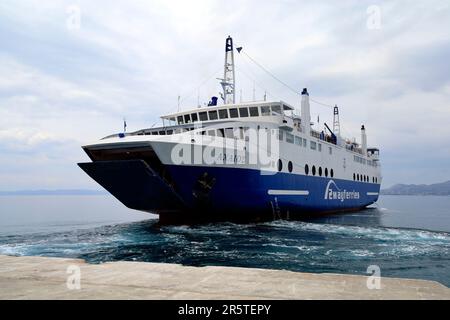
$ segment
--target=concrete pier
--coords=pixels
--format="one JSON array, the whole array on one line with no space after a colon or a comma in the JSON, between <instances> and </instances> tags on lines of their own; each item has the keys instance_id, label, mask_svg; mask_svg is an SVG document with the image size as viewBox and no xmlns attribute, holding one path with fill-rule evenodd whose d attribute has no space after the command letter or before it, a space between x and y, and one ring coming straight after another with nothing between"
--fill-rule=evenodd
<instances>
[{"instance_id":1,"label":"concrete pier","mask_svg":"<svg viewBox=\"0 0 450 320\"><path fill-rule=\"evenodd\" d=\"M381 289L368 289L366 276L335 274L315 274L276 270L224 267L190 267L173 264L135 262L115 262L100 264L87 264L84 260L60 258L0 256L0 299L450 299L450 289L440 283L432 281L390 278L380 278Z\"/></svg>"}]
</instances>

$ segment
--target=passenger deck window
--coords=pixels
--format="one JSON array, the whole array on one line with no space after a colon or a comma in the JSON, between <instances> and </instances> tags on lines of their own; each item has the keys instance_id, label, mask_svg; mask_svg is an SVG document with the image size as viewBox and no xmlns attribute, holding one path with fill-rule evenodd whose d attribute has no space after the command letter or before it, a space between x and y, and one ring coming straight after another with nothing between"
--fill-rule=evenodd
<instances>
[{"instance_id":1,"label":"passenger deck window","mask_svg":"<svg viewBox=\"0 0 450 320\"><path fill-rule=\"evenodd\" d=\"M183 124L184 123L183 120L183 116L177 116L178 125L179 124Z\"/></svg>"},{"instance_id":2,"label":"passenger deck window","mask_svg":"<svg viewBox=\"0 0 450 320\"><path fill-rule=\"evenodd\" d=\"M283 139L283 131L279 130L278 131L278 138L281 142Z\"/></svg>"},{"instance_id":3,"label":"passenger deck window","mask_svg":"<svg viewBox=\"0 0 450 320\"><path fill-rule=\"evenodd\" d=\"M302 144L302 138L301 138L297 136L295 136L295 144L301 146Z\"/></svg>"},{"instance_id":4,"label":"passenger deck window","mask_svg":"<svg viewBox=\"0 0 450 320\"><path fill-rule=\"evenodd\" d=\"M208 117L207 112L199 112L199 115L200 121L208 121Z\"/></svg>"},{"instance_id":5,"label":"passenger deck window","mask_svg":"<svg viewBox=\"0 0 450 320\"><path fill-rule=\"evenodd\" d=\"M208 130L208 136L215 136L215 130Z\"/></svg>"},{"instance_id":6,"label":"passenger deck window","mask_svg":"<svg viewBox=\"0 0 450 320\"><path fill-rule=\"evenodd\" d=\"M291 133L286 133L286 142L290 143L294 143L294 135L290 134Z\"/></svg>"},{"instance_id":7,"label":"passenger deck window","mask_svg":"<svg viewBox=\"0 0 450 320\"><path fill-rule=\"evenodd\" d=\"M232 128L226 128L225 130L225 134L226 138L234 138L234 131L233 133L234 129Z\"/></svg>"},{"instance_id":8,"label":"passenger deck window","mask_svg":"<svg viewBox=\"0 0 450 320\"><path fill-rule=\"evenodd\" d=\"M264 116L270 116L270 106L261 106L261 115Z\"/></svg>"},{"instance_id":9,"label":"passenger deck window","mask_svg":"<svg viewBox=\"0 0 450 320\"><path fill-rule=\"evenodd\" d=\"M259 116L258 107L251 107L249 108L250 110L250 115L251 117L255 117Z\"/></svg>"},{"instance_id":10,"label":"passenger deck window","mask_svg":"<svg viewBox=\"0 0 450 320\"><path fill-rule=\"evenodd\" d=\"M208 112L209 116L209 119L212 120L216 120L218 119L218 115L216 110L212 111L210 111Z\"/></svg>"},{"instance_id":11,"label":"passenger deck window","mask_svg":"<svg viewBox=\"0 0 450 320\"><path fill-rule=\"evenodd\" d=\"M316 142L312 141L310 141L310 147L312 150L316 150L317 149L317 145Z\"/></svg>"},{"instance_id":12,"label":"passenger deck window","mask_svg":"<svg viewBox=\"0 0 450 320\"><path fill-rule=\"evenodd\" d=\"M247 117L249 116L248 112L248 108L239 108L239 111L240 117Z\"/></svg>"},{"instance_id":13,"label":"passenger deck window","mask_svg":"<svg viewBox=\"0 0 450 320\"><path fill-rule=\"evenodd\" d=\"M237 118L239 117L237 108L230 108L229 110L230 114L230 118Z\"/></svg>"},{"instance_id":14,"label":"passenger deck window","mask_svg":"<svg viewBox=\"0 0 450 320\"><path fill-rule=\"evenodd\" d=\"M184 119L186 124L191 122L190 116L191 115L187 114L185 116L184 114Z\"/></svg>"},{"instance_id":15,"label":"passenger deck window","mask_svg":"<svg viewBox=\"0 0 450 320\"><path fill-rule=\"evenodd\" d=\"M219 110L219 118L222 119L227 119L228 117L228 113L227 109L223 109Z\"/></svg>"}]
</instances>

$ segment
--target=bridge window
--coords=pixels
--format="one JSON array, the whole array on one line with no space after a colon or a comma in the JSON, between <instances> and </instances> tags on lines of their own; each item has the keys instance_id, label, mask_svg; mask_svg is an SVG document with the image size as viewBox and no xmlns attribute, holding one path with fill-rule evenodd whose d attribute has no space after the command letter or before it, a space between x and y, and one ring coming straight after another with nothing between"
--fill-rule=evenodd
<instances>
[{"instance_id":1,"label":"bridge window","mask_svg":"<svg viewBox=\"0 0 450 320\"><path fill-rule=\"evenodd\" d=\"M270 107L268 106L261 106L261 115L264 116L270 116Z\"/></svg>"},{"instance_id":2,"label":"bridge window","mask_svg":"<svg viewBox=\"0 0 450 320\"><path fill-rule=\"evenodd\" d=\"M207 112L199 112L199 117L200 121L208 121L208 117Z\"/></svg>"},{"instance_id":3,"label":"bridge window","mask_svg":"<svg viewBox=\"0 0 450 320\"><path fill-rule=\"evenodd\" d=\"M271 106L272 112L272 113L276 115L280 115L282 114L281 110L281 106L279 105L274 105L276 106Z\"/></svg>"},{"instance_id":4,"label":"bridge window","mask_svg":"<svg viewBox=\"0 0 450 320\"><path fill-rule=\"evenodd\" d=\"M185 116L184 114L184 119L186 124L191 122L190 116L191 115L187 114Z\"/></svg>"},{"instance_id":5,"label":"bridge window","mask_svg":"<svg viewBox=\"0 0 450 320\"><path fill-rule=\"evenodd\" d=\"M239 113L240 117L247 117L249 116L248 112L248 108L239 108Z\"/></svg>"},{"instance_id":6,"label":"bridge window","mask_svg":"<svg viewBox=\"0 0 450 320\"><path fill-rule=\"evenodd\" d=\"M316 168L313 164L312 171L312 173L315 177L316 173Z\"/></svg>"},{"instance_id":7,"label":"bridge window","mask_svg":"<svg viewBox=\"0 0 450 320\"><path fill-rule=\"evenodd\" d=\"M258 107L251 107L249 108L250 112L250 116L252 117L256 117L259 116Z\"/></svg>"},{"instance_id":8,"label":"bridge window","mask_svg":"<svg viewBox=\"0 0 450 320\"><path fill-rule=\"evenodd\" d=\"M223 109L219 110L219 117L220 119L224 119L228 118L228 113L227 109Z\"/></svg>"},{"instance_id":9,"label":"bridge window","mask_svg":"<svg viewBox=\"0 0 450 320\"><path fill-rule=\"evenodd\" d=\"M305 174L308 175L309 173L309 168L308 164L305 164L304 170L305 168Z\"/></svg>"},{"instance_id":10,"label":"bridge window","mask_svg":"<svg viewBox=\"0 0 450 320\"><path fill-rule=\"evenodd\" d=\"M177 120L178 124L183 124L184 123L183 118L183 116L177 116Z\"/></svg>"},{"instance_id":11,"label":"bridge window","mask_svg":"<svg viewBox=\"0 0 450 320\"><path fill-rule=\"evenodd\" d=\"M198 117L197 113L192 113L191 116L192 122L194 122L198 121Z\"/></svg>"},{"instance_id":12,"label":"bridge window","mask_svg":"<svg viewBox=\"0 0 450 320\"><path fill-rule=\"evenodd\" d=\"M212 120L216 120L218 119L218 115L216 110L212 111L210 111L208 112L209 116L209 119Z\"/></svg>"},{"instance_id":13,"label":"bridge window","mask_svg":"<svg viewBox=\"0 0 450 320\"><path fill-rule=\"evenodd\" d=\"M237 108L230 108L229 110L230 114L230 118L237 118L239 117Z\"/></svg>"},{"instance_id":14,"label":"bridge window","mask_svg":"<svg viewBox=\"0 0 450 320\"><path fill-rule=\"evenodd\" d=\"M282 171L283 163L282 165L282 161L280 158L278 161L278 171L281 172Z\"/></svg>"},{"instance_id":15,"label":"bridge window","mask_svg":"<svg viewBox=\"0 0 450 320\"><path fill-rule=\"evenodd\" d=\"M334 176L334 172L333 169L330 169L330 175L333 179Z\"/></svg>"},{"instance_id":16,"label":"bridge window","mask_svg":"<svg viewBox=\"0 0 450 320\"><path fill-rule=\"evenodd\" d=\"M288 171L291 173L293 170L293 165L291 161L289 161L288 164Z\"/></svg>"}]
</instances>

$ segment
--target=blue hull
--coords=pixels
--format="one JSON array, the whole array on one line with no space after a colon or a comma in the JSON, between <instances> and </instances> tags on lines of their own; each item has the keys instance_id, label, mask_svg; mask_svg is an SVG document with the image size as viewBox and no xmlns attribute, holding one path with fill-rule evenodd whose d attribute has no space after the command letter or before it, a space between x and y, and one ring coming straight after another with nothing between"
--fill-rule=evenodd
<instances>
[{"instance_id":1,"label":"blue hull","mask_svg":"<svg viewBox=\"0 0 450 320\"><path fill-rule=\"evenodd\" d=\"M155 172L141 160L129 160L125 161L101 161L79 164L83 170L128 207L139 210L158 213L165 216L177 214L187 216L200 216L209 220L243 218L284 217L308 216L324 213L353 210L365 207L377 201L380 185L376 184L313 176L306 176L287 173L265 174L257 170L229 168L191 166L165 166L164 174Z\"/></svg>"}]
</instances>

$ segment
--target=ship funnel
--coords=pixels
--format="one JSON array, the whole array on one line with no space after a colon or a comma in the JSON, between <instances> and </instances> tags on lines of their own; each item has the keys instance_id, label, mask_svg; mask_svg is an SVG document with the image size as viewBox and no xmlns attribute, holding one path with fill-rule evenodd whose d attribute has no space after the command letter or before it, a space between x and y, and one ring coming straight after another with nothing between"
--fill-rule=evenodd
<instances>
[{"instance_id":1,"label":"ship funnel","mask_svg":"<svg viewBox=\"0 0 450 320\"><path fill-rule=\"evenodd\" d=\"M361 127L361 144L362 152L364 156L367 156L367 138L365 128L363 124Z\"/></svg>"},{"instance_id":2,"label":"ship funnel","mask_svg":"<svg viewBox=\"0 0 450 320\"><path fill-rule=\"evenodd\" d=\"M311 128L311 120L310 111L309 94L306 87L304 88L302 92L301 105L301 119L302 127L305 133L310 134Z\"/></svg>"}]
</instances>

